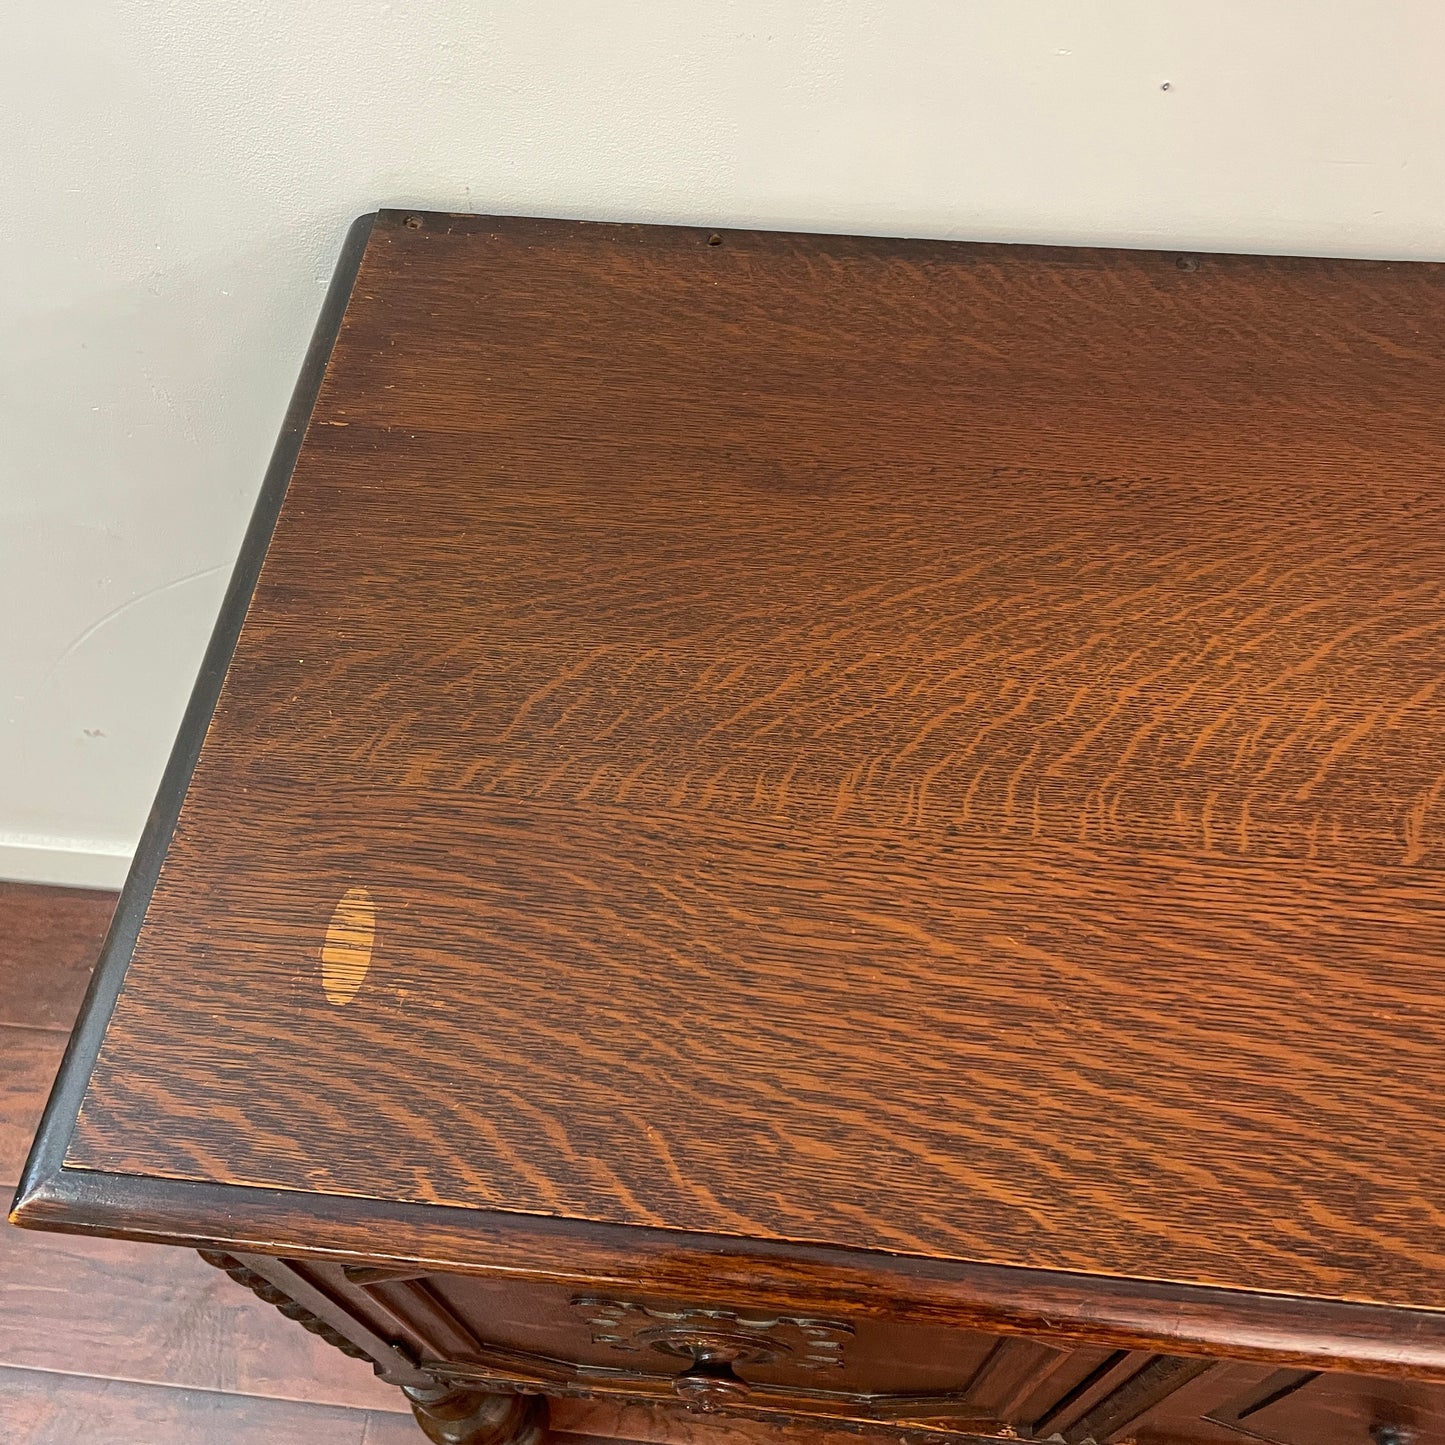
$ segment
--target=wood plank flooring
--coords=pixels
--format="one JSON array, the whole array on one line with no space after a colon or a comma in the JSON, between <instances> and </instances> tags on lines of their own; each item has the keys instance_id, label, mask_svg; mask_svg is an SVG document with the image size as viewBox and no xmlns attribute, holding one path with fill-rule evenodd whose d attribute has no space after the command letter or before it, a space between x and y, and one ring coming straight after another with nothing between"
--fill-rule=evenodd
<instances>
[{"instance_id":1,"label":"wood plank flooring","mask_svg":"<svg viewBox=\"0 0 1445 1445\"><path fill-rule=\"evenodd\" d=\"M349 1359L291 1323L187 1251L22 1231L0 1222L0 1440L7 1445L197 1445L425 1445L398 1391L375 1380L364 1363ZM113 908L114 895L0 882L0 1188L8 1204ZM579 1402L558 1407L555 1424L568 1445L618 1437L623 1415Z\"/></svg>"}]
</instances>

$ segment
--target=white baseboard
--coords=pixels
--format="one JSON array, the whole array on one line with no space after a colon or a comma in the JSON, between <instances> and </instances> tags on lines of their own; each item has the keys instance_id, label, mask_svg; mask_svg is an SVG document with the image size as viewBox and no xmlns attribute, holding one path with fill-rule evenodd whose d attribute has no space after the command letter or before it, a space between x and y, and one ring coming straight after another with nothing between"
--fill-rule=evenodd
<instances>
[{"instance_id":1,"label":"white baseboard","mask_svg":"<svg viewBox=\"0 0 1445 1445\"><path fill-rule=\"evenodd\" d=\"M129 870L132 853L105 844L58 839L16 837L0 834L0 880L72 887L115 890L120 888Z\"/></svg>"}]
</instances>

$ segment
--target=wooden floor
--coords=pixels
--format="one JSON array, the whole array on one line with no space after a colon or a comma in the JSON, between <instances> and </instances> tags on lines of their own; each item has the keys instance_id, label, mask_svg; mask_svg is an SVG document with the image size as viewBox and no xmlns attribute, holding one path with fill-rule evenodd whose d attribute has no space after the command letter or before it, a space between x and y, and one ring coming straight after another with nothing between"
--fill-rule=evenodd
<instances>
[{"instance_id":1,"label":"wooden floor","mask_svg":"<svg viewBox=\"0 0 1445 1445\"><path fill-rule=\"evenodd\" d=\"M0 1440L6 1445L193 1445L288 1445L425 1445L398 1391L377 1381L364 1363L349 1359L277 1314L189 1251L21 1231L0 1222ZM0 1182L8 1203L111 913L114 895L0 883ZM814 1438L811 1433L752 1423L706 1427L677 1411L564 1401L553 1408L554 1431L571 1445L592 1441L724 1441L734 1445Z\"/></svg>"}]
</instances>

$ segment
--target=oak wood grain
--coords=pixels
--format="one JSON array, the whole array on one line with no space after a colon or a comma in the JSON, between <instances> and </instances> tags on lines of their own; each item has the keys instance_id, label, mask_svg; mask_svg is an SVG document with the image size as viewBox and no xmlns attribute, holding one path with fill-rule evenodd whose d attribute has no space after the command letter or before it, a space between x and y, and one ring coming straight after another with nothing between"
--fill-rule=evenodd
<instances>
[{"instance_id":1,"label":"oak wood grain","mask_svg":"<svg viewBox=\"0 0 1445 1445\"><path fill-rule=\"evenodd\" d=\"M76 1168L1261 1292L1443 1309L1439 1096L1445 944L1439 806L1445 785L1445 496L1438 473L1445 278L1436 266L1221 257L1181 270L1170 256L748 234L483 219L383 217L372 240L259 585L66 1160ZM319 952L340 899L361 887L376 906L369 973L344 1005L325 998Z\"/></svg>"},{"instance_id":2,"label":"oak wood grain","mask_svg":"<svg viewBox=\"0 0 1445 1445\"><path fill-rule=\"evenodd\" d=\"M425 1164L433 1199L605 1219L620 1196L636 1222L996 1258L1012 1238L1018 1263L1129 1275L1149 1248L1166 1277L1283 1288L1282 1258L1319 1293L1379 1299L1391 1280L1415 1303L1436 1303L1440 1260L1430 1222L1438 1164L1430 1053L1435 1022L1418 994L1418 941L1431 932L1440 894L1428 881L1355 865L1346 895L1327 871L1299 862L1286 877L1256 864L1124 858L1105 871L1094 848L889 837L887 877L869 875L878 837L835 826L826 858L790 857L783 825L756 822L744 842L723 829L652 817L642 839L613 811L492 805L480 820L441 796L427 805L428 836L381 827L341 797L310 827L308 876L290 881L284 914L270 897L253 908L246 876L201 880L177 847L170 876L235 924L226 938L193 943L190 970L166 974L167 995L132 1027L121 1086L96 1077L82 1127L117 1143L76 1162L141 1173L165 1157L176 1174L273 1182L287 1137L307 1138L313 1153L288 1174L291 1187L368 1185L400 1156ZM354 872L360 830L397 859L381 910L388 948L365 995L337 1010L286 952L289 937L324 934L332 903ZM170 1125L192 1105L163 1004L206 1019L210 1067L243 1085L245 1109L197 1122L195 1154L185 1157ZM337 1076L337 1058L365 1058L377 1038L407 1123L368 1107L367 1080ZM456 959L471 952L496 973L460 1051L454 1029ZM1163 1227L1174 1200L1250 1240L1252 1254L1211 1275L1218 1238ZM557 943L579 949L565 1021L550 1017ZM429 1108L423 1080L444 1080L473 1050L479 1077ZM829 952L826 970L792 966L791 938L808 935ZM652 1008L670 1025L641 1052L626 1019ZM271 828L235 820L237 857L264 854ZM604 887L606 916L583 922L567 893ZM274 776L249 786L263 818L290 794ZM729 960L726 987L711 989L698 937ZM1349 1189L1348 1231L1310 1213ZM565 1174L541 1119L565 1120ZM673 867L658 897L661 859L698 858L693 877ZM1240 914L1221 918L1207 900L1226 888ZM290 1060L287 1073L248 1067L260 1053ZM1384 1109L1391 1130L1358 1127ZM450 859L473 859L463 888Z\"/></svg>"},{"instance_id":3,"label":"oak wood grain","mask_svg":"<svg viewBox=\"0 0 1445 1445\"><path fill-rule=\"evenodd\" d=\"M0 1023L68 1031L78 1010L117 897L111 892L0 882Z\"/></svg>"}]
</instances>

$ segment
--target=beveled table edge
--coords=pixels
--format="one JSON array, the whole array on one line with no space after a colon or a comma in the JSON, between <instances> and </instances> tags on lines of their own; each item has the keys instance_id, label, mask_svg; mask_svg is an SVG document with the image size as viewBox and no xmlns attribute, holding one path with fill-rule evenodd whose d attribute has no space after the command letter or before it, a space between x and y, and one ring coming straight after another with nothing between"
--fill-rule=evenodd
<instances>
[{"instance_id":1,"label":"beveled table edge","mask_svg":"<svg viewBox=\"0 0 1445 1445\"><path fill-rule=\"evenodd\" d=\"M1445 1382L1445 1311L1221 1289L1204 1285L1110 1277L861 1250L814 1243L715 1236L593 1221L60 1168L28 1177L10 1218L23 1227L236 1252L395 1266L420 1273L433 1271L569 1284L586 1289L814 1314L834 1312L1111 1346Z\"/></svg>"},{"instance_id":2,"label":"beveled table edge","mask_svg":"<svg viewBox=\"0 0 1445 1445\"><path fill-rule=\"evenodd\" d=\"M64 1167L72 1132L203 743L374 225L387 211L357 217L346 236L190 700L19 1185L9 1219L20 1227L305 1258L343 1258L476 1274L493 1274L720 1300L737 1295L790 1308L835 1309L1014 1334L1040 1334L1096 1343L1445 1381L1445 1311L994 1265L796 1242L756 1240L521 1214L115 1174Z\"/></svg>"}]
</instances>

